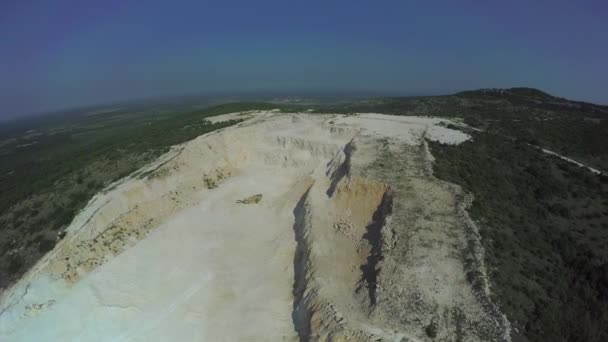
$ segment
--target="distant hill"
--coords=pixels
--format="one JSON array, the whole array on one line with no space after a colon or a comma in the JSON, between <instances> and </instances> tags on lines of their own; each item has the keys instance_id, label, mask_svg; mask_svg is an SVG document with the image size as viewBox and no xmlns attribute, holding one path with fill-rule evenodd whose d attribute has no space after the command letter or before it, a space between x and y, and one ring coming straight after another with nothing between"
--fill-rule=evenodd
<instances>
[{"instance_id":1,"label":"distant hill","mask_svg":"<svg viewBox=\"0 0 608 342\"><path fill-rule=\"evenodd\" d=\"M464 91L454 94L460 96L517 96L537 99L540 100L549 100L557 98L541 90L533 88L523 87L518 87L514 88L491 88L474 90Z\"/></svg>"},{"instance_id":2,"label":"distant hill","mask_svg":"<svg viewBox=\"0 0 608 342\"><path fill-rule=\"evenodd\" d=\"M551 95L539 89L523 87L501 89L499 88L482 89L458 92L453 96L472 99L504 99L515 105L527 105L535 107L541 107L554 110L565 111L570 111L574 110L583 111L588 113L604 115L608 116L608 106L594 104L581 101L575 101Z\"/></svg>"}]
</instances>

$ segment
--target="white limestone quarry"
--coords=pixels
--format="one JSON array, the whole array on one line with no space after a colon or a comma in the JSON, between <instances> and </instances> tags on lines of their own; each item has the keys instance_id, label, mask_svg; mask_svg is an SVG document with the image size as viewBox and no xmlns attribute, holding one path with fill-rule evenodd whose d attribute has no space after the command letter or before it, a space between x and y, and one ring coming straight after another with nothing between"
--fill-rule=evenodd
<instances>
[{"instance_id":1,"label":"white limestone quarry","mask_svg":"<svg viewBox=\"0 0 608 342\"><path fill-rule=\"evenodd\" d=\"M509 340L509 324L489 298L489 287L474 288L465 278L466 267L476 267L482 283L487 285L481 247L476 239L476 229L466 214L467 197L459 187L433 178L429 166L432 161L425 138L453 144L469 139L468 135L446 127L446 119L368 114L346 115L286 114L275 111L233 113L212 118L210 122L247 118L243 123L199 137L173 149L154 163L95 197L70 225L67 236L0 299L0 341L261 341L356 340L429 341L425 328L434 324L439 339L458 336L467 341ZM467 250L476 251L468 257L478 262L465 263L460 256Z\"/></svg>"}]
</instances>

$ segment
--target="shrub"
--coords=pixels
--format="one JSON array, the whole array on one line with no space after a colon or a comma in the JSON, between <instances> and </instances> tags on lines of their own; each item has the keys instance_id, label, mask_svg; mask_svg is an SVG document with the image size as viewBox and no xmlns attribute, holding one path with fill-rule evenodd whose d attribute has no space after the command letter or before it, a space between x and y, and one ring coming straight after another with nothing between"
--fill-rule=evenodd
<instances>
[{"instance_id":1,"label":"shrub","mask_svg":"<svg viewBox=\"0 0 608 342\"><path fill-rule=\"evenodd\" d=\"M433 338L435 338L437 335L438 326L436 322L432 321L426 326L425 331L428 337Z\"/></svg>"}]
</instances>

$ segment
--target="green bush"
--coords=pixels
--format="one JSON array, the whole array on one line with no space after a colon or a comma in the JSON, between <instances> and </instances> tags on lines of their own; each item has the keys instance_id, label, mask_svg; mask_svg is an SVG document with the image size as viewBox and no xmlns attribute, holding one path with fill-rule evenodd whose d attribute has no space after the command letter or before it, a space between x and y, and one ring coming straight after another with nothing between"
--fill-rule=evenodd
<instances>
[{"instance_id":1,"label":"green bush","mask_svg":"<svg viewBox=\"0 0 608 342\"><path fill-rule=\"evenodd\" d=\"M432 321L432 322L428 324L425 328L425 332L429 338L434 338L437 336L438 326L436 322Z\"/></svg>"}]
</instances>

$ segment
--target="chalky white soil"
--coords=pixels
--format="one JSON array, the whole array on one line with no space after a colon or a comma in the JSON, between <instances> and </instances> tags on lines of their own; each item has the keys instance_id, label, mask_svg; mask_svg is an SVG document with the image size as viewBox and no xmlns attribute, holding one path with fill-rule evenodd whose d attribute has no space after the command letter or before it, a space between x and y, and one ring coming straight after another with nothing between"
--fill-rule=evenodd
<instances>
[{"instance_id":1,"label":"chalky white soil","mask_svg":"<svg viewBox=\"0 0 608 342\"><path fill-rule=\"evenodd\" d=\"M147 168L97 195L70 225L67 236L40 262L0 298L0 341L306 341L310 340L391 341L430 341L429 329L437 331L435 340L509 340L509 324L491 301L477 229L464 211L471 199L457 186L432 177L432 157L426 145L426 138L454 145L470 138L466 134L445 127L446 119L390 116L377 114L337 115L285 114L274 111L237 113L214 117L210 121L248 119L240 124L199 137L172 150Z\"/></svg>"}]
</instances>

